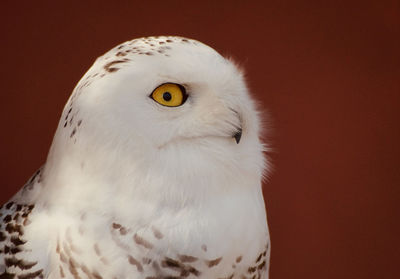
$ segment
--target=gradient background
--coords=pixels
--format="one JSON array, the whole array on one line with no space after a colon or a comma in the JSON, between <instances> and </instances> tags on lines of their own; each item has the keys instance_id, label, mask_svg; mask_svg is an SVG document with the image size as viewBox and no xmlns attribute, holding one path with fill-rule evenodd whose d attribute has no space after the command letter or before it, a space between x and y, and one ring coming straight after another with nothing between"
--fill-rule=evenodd
<instances>
[{"instance_id":1,"label":"gradient background","mask_svg":"<svg viewBox=\"0 0 400 279\"><path fill-rule=\"evenodd\" d=\"M45 4L41 1L2 1L0 14L1 42L1 107L0 111L1 131L0 145L1 167L0 203L7 201L45 160L62 109L75 84L98 56L119 43L141 36L174 34L194 38L210 45L223 54L234 57L246 70L249 88L271 116L271 127L268 138L275 151L270 154L274 168L264 189L272 241L271 278L399 278L400 254L399 243L400 171L399 166L400 146L400 6L399 1L306 1L302 4L292 1L269 1L265 3L238 1L193 2L183 1L125 1L81 1L58 4L54 1Z\"/></svg>"}]
</instances>

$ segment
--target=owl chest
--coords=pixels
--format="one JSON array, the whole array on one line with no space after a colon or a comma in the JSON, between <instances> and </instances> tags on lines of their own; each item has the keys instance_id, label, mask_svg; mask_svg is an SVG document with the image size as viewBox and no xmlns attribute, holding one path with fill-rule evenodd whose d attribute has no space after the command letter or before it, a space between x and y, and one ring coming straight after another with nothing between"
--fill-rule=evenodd
<instances>
[{"instance_id":1,"label":"owl chest","mask_svg":"<svg viewBox=\"0 0 400 279\"><path fill-rule=\"evenodd\" d=\"M268 258L268 246L267 232L253 227L251 220L231 222L230 216L228 221L220 219L181 213L181 216L164 216L160 218L153 218L153 222L147 222L143 219L138 219L134 222L124 222L120 220L98 220L98 225L91 226L86 222L82 222L65 227L60 233L55 245L55 262L57 266L53 270L53 278L133 278L137 279L168 278L265 278L266 274Z\"/></svg>"}]
</instances>

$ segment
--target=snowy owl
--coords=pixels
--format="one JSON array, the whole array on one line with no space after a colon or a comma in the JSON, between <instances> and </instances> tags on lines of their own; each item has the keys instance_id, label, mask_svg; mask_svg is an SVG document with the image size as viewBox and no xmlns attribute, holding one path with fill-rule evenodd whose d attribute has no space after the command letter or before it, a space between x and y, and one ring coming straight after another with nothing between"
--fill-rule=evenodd
<instances>
[{"instance_id":1,"label":"snowy owl","mask_svg":"<svg viewBox=\"0 0 400 279\"><path fill-rule=\"evenodd\" d=\"M259 138L260 120L253 101L250 97L241 72L233 63L208 46L194 40L173 36L141 38L126 42L114 48L98 59L78 83L64 109L46 162L11 200L2 206L0 212L0 279L62 278L81 279L176 279L180 278L215 279L268 279L270 249L269 234L261 186L261 180L267 164L263 154L263 145Z\"/></svg>"}]
</instances>

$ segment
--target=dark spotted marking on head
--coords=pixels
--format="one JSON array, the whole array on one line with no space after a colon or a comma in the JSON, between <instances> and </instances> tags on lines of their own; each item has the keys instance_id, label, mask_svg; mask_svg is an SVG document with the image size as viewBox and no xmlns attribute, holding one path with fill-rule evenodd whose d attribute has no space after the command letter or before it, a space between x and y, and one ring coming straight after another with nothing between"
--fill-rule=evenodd
<instances>
[{"instance_id":1,"label":"dark spotted marking on head","mask_svg":"<svg viewBox=\"0 0 400 279\"><path fill-rule=\"evenodd\" d=\"M258 264L259 260L260 262L263 256L263 253L260 253L260 254L256 260L256 264L257 262Z\"/></svg>"},{"instance_id":2,"label":"dark spotted marking on head","mask_svg":"<svg viewBox=\"0 0 400 279\"><path fill-rule=\"evenodd\" d=\"M120 224L116 223L113 223L112 226L113 229L118 230L120 231L118 232L122 235L126 235L128 232L128 230Z\"/></svg>"},{"instance_id":3,"label":"dark spotted marking on head","mask_svg":"<svg viewBox=\"0 0 400 279\"><path fill-rule=\"evenodd\" d=\"M223 257L218 257L220 258L217 258L213 260L206 260L205 263L206 263L209 268L210 266L210 268L215 266L219 264L221 262L222 258Z\"/></svg>"},{"instance_id":4,"label":"dark spotted marking on head","mask_svg":"<svg viewBox=\"0 0 400 279\"><path fill-rule=\"evenodd\" d=\"M43 166L39 168L30 179L28 182L28 184L32 184L38 176L39 180L37 181L40 182L41 177L41 173ZM17 208L18 212L20 209Z\"/></svg>"},{"instance_id":5,"label":"dark spotted marking on head","mask_svg":"<svg viewBox=\"0 0 400 279\"><path fill-rule=\"evenodd\" d=\"M113 67L114 65L127 62L127 60L115 60L110 62L108 62L105 66L104 64L104 69L108 72L110 73L118 71L121 68Z\"/></svg>"},{"instance_id":6,"label":"dark spotted marking on head","mask_svg":"<svg viewBox=\"0 0 400 279\"><path fill-rule=\"evenodd\" d=\"M260 270L264 268L265 268L266 264L266 263L265 259L263 262L258 265L257 269Z\"/></svg>"},{"instance_id":7,"label":"dark spotted marking on head","mask_svg":"<svg viewBox=\"0 0 400 279\"><path fill-rule=\"evenodd\" d=\"M136 267L139 272L143 272L143 267L140 262L133 257L129 255L128 258L129 263L132 265L136 266Z\"/></svg>"},{"instance_id":8,"label":"dark spotted marking on head","mask_svg":"<svg viewBox=\"0 0 400 279\"><path fill-rule=\"evenodd\" d=\"M238 256L236 259L236 263L240 263L242 259L242 256Z\"/></svg>"},{"instance_id":9,"label":"dark spotted marking on head","mask_svg":"<svg viewBox=\"0 0 400 279\"><path fill-rule=\"evenodd\" d=\"M66 123L67 125L69 115L70 115L72 111L72 107L70 107L66 115L65 116L64 120L65 120L64 128L66 125L67 127Z\"/></svg>"},{"instance_id":10,"label":"dark spotted marking on head","mask_svg":"<svg viewBox=\"0 0 400 279\"><path fill-rule=\"evenodd\" d=\"M128 54L125 52L120 51L115 55L121 57L121 56L125 56Z\"/></svg>"},{"instance_id":11,"label":"dark spotted marking on head","mask_svg":"<svg viewBox=\"0 0 400 279\"><path fill-rule=\"evenodd\" d=\"M123 226L117 223L113 223L112 226L113 229L118 229L122 227Z\"/></svg>"},{"instance_id":12,"label":"dark spotted marking on head","mask_svg":"<svg viewBox=\"0 0 400 279\"><path fill-rule=\"evenodd\" d=\"M249 267L248 270L249 273L254 273L257 269L257 267L256 267L252 266L254 267Z\"/></svg>"},{"instance_id":13,"label":"dark spotted marking on head","mask_svg":"<svg viewBox=\"0 0 400 279\"><path fill-rule=\"evenodd\" d=\"M153 244L141 237L137 234L135 232L135 234L133 238L136 244L140 245L148 249L152 249L153 248Z\"/></svg>"}]
</instances>

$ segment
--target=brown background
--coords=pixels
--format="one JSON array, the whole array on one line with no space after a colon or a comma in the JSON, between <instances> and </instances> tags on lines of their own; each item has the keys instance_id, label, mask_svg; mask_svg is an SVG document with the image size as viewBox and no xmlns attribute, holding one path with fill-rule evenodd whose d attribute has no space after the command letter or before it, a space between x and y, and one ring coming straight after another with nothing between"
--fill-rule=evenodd
<instances>
[{"instance_id":1,"label":"brown background","mask_svg":"<svg viewBox=\"0 0 400 279\"><path fill-rule=\"evenodd\" d=\"M0 148L1 180L0 203L5 202L45 160L62 108L74 86L95 58L120 42L141 36L173 34L195 38L208 44L224 54L232 56L246 68L250 88L271 115L273 130L268 134L275 151L271 154L274 170L264 188L272 240L271 278L399 278L400 253L399 248L400 228L399 224L400 174L399 170L400 142L400 60L400 6L399 1L365 1L306 1L303 5L292 1L269 1L265 3L238 1L193 2L185 1L139 1L71 2L67 4L40 4L36 1L2 1L0 15L1 37L1 108L0 112L1 130Z\"/></svg>"}]
</instances>

